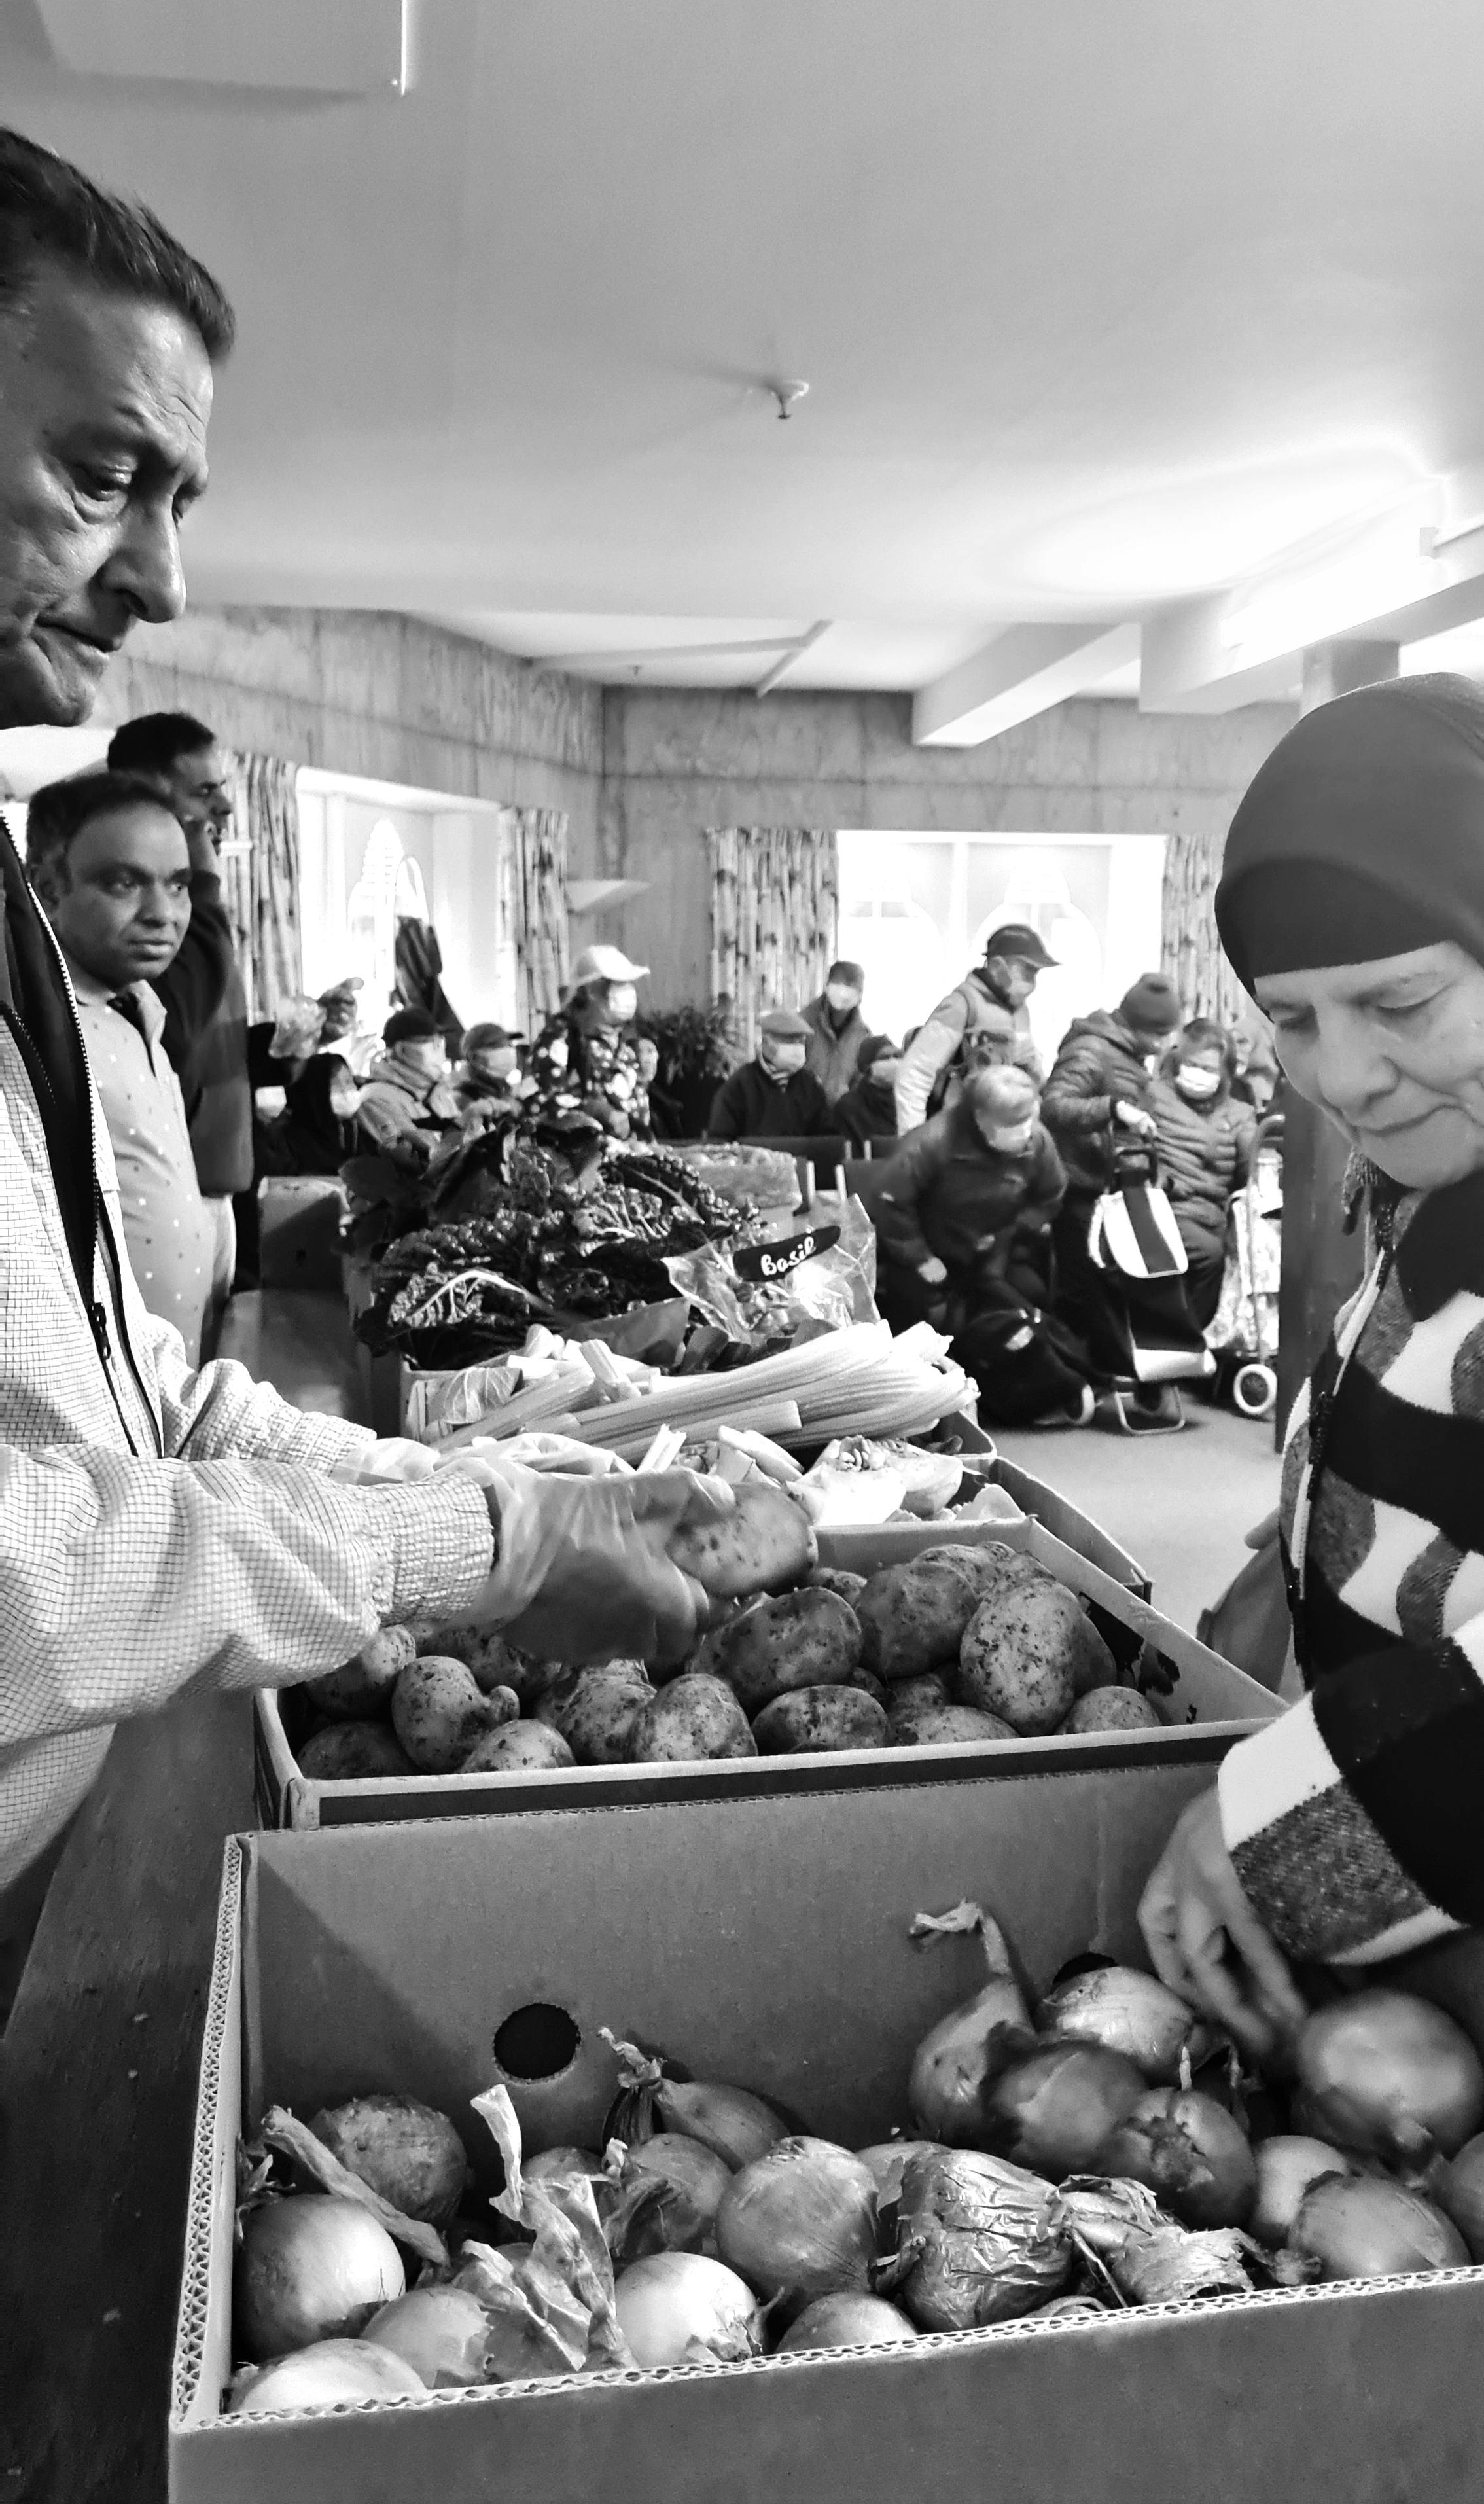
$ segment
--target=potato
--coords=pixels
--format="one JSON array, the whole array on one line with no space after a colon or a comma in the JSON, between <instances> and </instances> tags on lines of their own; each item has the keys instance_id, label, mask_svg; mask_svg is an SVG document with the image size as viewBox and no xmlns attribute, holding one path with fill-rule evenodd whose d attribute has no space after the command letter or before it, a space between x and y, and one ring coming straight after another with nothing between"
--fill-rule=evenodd
<instances>
[{"instance_id":1,"label":"potato","mask_svg":"<svg viewBox=\"0 0 1484 2504\"><path fill-rule=\"evenodd\" d=\"M677 1529L668 1545L669 1558L713 1596L748 1598L763 1592L782 1592L803 1582L817 1562L817 1546L812 1525L800 1506L777 1486L757 1478L736 1488L736 1510Z\"/></svg>"},{"instance_id":2,"label":"potato","mask_svg":"<svg viewBox=\"0 0 1484 2504\"><path fill-rule=\"evenodd\" d=\"M884 1710L888 1710L893 1691L872 1672L858 1667L842 1683L870 1696Z\"/></svg>"},{"instance_id":3,"label":"potato","mask_svg":"<svg viewBox=\"0 0 1484 2504\"><path fill-rule=\"evenodd\" d=\"M1148 1699L1131 1687L1108 1685L1082 1693L1060 1726L1065 1732L1078 1734L1105 1730L1161 1727L1159 1717Z\"/></svg>"},{"instance_id":4,"label":"potato","mask_svg":"<svg viewBox=\"0 0 1484 2504\"><path fill-rule=\"evenodd\" d=\"M480 1773L570 1768L575 1761L566 1739L545 1723L518 1719L481 1737L458 1770L466 1773Z\"/></svg>"},{"instance_id":5,"label":"potato","mask_svg":"<svg viewBox=\"0 0 1484 2504\"><path fill-rule=\"evenodd\" d=\"M871 1577L854 1609L862 1630L861 1663L889 1683L929 1672L956 1658L963 1633L980 1597L971 1582L958 1568L919 1557L886 1569Z\"/></svg>"},{"instance_id":6,"label":"potato","mask_svg":"<svg viewBox=\"0 0 1484 2504\"><path fill-rule=\"evenodd\" d=\"M994 1740L1013 1740L1018 1736L1010 1724L994 1715L965 1706L946 1703L941 1705L926 1705L889 1717L888 1745L895 1746L982 1744Z\"/></svg>"},{"instance_id":7,"label":"potato","mask_svg":"<svg viewBox=\"0 0 1484 2504\"><path fill-rule=\"evenodd\" d=\"M385 1722L348 1721L320 1730L297 1751L299 1771L307 1778L324 1781L411 1776L417 1770Z\"/></svg>"},{"instance_id":8,"label":"potato","mask_svg":"<svg viewBox=\"0 0 1484 2504\"><path fill-rule=\"evenodd\" d=\"M370 1637L358 1653L340 1667L306 1683L305 1691L320 1711L336 1719L363 1719L387 1709L399 1673L415 1656L413 1638L405 1626L386 1626Z\"/></svg>"},{"instance_id":9,"label":"potato","mask_svg":"<svg viewBox=\"0 0 1484 2504\"><path fill-rule=\"evenodd\" d=\"M633 1727L627 1749L630 1762L744 1757L757 1755L757 1745L736 1694L726 1682L709 1674L686 1673L660 1689Z\"/></svg>"},{"instance_id":10,"label":"potato","mask_svg":"<svg viewBox=\"0 0 1484 2504\"><path fill-rule=\"evenodd\" d=\"M655 1694L639 1664L625 1660L569 1673L569 1680L557 1683L538 1705L535 1719L559 1731L579 1764L610 1764L625 1761L628 1742L636 1722Z\"/></svg>"},{"instance_id":11,"label":"potato","mask_svg":"<svg viewBox=\"0 0 1484 2504\"><path fill-rule=\"evenodd\" d=\"M392 1700L392 1723L402 1746L415 1765L428 1772L446 1773L456 1770L478 1740L508 1718L507 1706L482 1695L466 1664L439 1655L421 1655L406 1666L398 1677Z\"/></svg>"},{"instance_id":12,"label":"potato","mask_svg":"<svg viewBox=\"0 0 1484 2504\"><path fill-rule=\"evenodd\" d=\"M1088 1644L1100 1644L1069 1588L1048 1582L1009 1587L980 1605L964 1634L954 1693L958 1702L999 1715L1022 1735L1042 1735L1057 1728L1076 1699L1078 1665L1085 1661Z\"/></svg>"},{"instance_id":13,"label":"potato","mask_svg":"<svg viewBox=\"0 0 1484 2504\"><path fill-rule=\"evenodd\" d=\"M758 1600L705 1641L706 1670L728 1681L749 1720L779 1693L792 1688L840 1683L859 1664L862 1641L860 1625L849 1606L834 1593L808 1586L779 1596Z\"/></svg>"},{"instance_id":14,"label":"potato","mask_svg":"<svg viewBox=\"0 0 1484 2504\"><path fill-rule=\"evenodd\" d=\"M892 1719L930 1708L948 1706L950 1700L948 1679L938 1672L928 1672L897 1682L887 1691L888 1712Z\"/></svg>"},{"instance_id":15,"label":"potato","mask_svg":"<svg viewBox=\"0 0 1484 2504\"><path fill-rule=\"evenodd\" d=\"M780 1694L759 1714L753 1729L757 1744L764 1755L809 1753L884 1747L887 1735L887 1718L881 1707L862 1691L847 1686L814 1686Z\"/></svg>"},{"instance_id":16,"label":"potato","mask_svg":"<svg viewBox=\"0 0 1484 2504\"><path fill-rule=\"evenodd\" d=\"M866 1577L846 1569L816 1565L807 1579L808 1586L832 1591L853 1608L856 1599L866 1586Z\"/></svg>"},{"instance_id":17,"label":"potato","mask_svg":"<svg viewBox=\"0 0 1484 2504\"><path fill-rule=\"evenodd\" d=\"M974 1586L980 1599L987 1598L1005 1586L1055 1580L1042 1565L1028 1555L998 1541L944 1544L920 1551L915 1562L948 1565L964 1576Z\"/></svg>"}]
</instances>

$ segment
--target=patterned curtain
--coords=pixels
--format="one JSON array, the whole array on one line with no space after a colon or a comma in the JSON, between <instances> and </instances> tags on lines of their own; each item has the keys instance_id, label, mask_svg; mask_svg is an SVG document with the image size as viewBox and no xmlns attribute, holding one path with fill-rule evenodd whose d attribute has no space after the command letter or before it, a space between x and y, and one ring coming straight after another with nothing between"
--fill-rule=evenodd
<instances>
[{"instance_id":1,"label":"patterned curtain","mask_svg":"<svg viewBox=\"0 0 1484 2504\"><path fill-rule=\"evenodd\" d=\"M221 864L224 900L233 927L247 995L249 1022L274 1016L282 999L303 991L300 927L300 866L295 766L273 756L227 751L228 782L233 804L233 826L224 845Z\"/></svg>"},{"instance_id":2,"label":"patterned curtain","mask_svg":"<svg viewBox=\"0 0 1484 2504\"><path fill-rule=\"evenodd\" d=\"M754 1054L758 1016L772 1006L798 1008L820 991L838 943L838 844L833 830L731 827L707 829L711 884L711 997L727 1011L732 1040L744 1059Z\"/></svg>"},{"instance_id":3,"label":"patterned curtain","mask_svg":"<svg viewBox=\"0 0 1484 2504\"><path fill-rule=\"evenodd\" d=\"M517 1023L527 1033L535 1036L560 1004L569 981L568 859L569 819L565 812L535 808L513 808L501 812L501 926L513 935L517 977Z\"/></svg>"},{"instance_id":4,"label":"patterned curtain","mask_svg":"<svg viewBox=\"0 0 1484 2504\"><path fill-rule=\"evenodd\" d=\"M1232 1028L1252 1014L1248 999L1222 950L1216 926L1214 897L1220 874L1223 845L1220 840L1187 832L1167 836L1162 892L1162 962L1178 987L1187 1016L1205 1016Z\"/></svg>"}]
</instances>

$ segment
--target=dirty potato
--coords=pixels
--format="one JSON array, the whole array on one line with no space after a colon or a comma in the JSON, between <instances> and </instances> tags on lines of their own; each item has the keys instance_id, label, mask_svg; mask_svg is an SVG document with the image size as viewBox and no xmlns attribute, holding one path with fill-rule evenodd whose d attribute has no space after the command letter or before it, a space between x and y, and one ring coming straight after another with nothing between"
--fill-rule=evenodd
<instances>
[{"instance_id":1,"label":"dirty potato","mask_svg":"<svg viewBox=\"0 0 1484 2504\"><path fill-rule=\"evenodd\" d=\"M416 1769L386 1722L347 1721L322 1729L302 1745L297 1756L299 1770L307 1778L320 1781L372 1779L412 1776Z\"/></svg>"},{"instance_id":2,"label":"dirty potato","mask_svg":"<svg viewBox=\"0 0 1484 2504\"><path fill-rule=\"evenodd\" d=\"M340 1667L306 1683L305 1691L320 1711L336 1719L365 1719L387 1711L399 1673L416 1656L412 1636L403 1626L387 1626L369 1638L359 1652Z\"/></svg>"},{"instance_id":3,"label":"dirty potato","mask_svg":"<svg viewBox=\"0 0 1484 2504\"><path fill-rule=\"evenodd\" d=\"M518 1719L481 1737L458 1770L468 1774L527 1770L569 1769L574 1763L573 1754L562 1735L542 1722Z\"/></svg>"},{"instance_id":4,"label":"dirty potato","mask_svg":"<svg viewBox=\"0 0 1484 2504\"><path fill-rule=\"evenodd\" d=\"M1077 1666L1084 1661L1088 1641L1099 1642L1069 1589L1049 1582L1010 1587L980 1605L963 1636L954 1700L998 1715L1022 1735L1045 1735L1059 1726L1077 1697Z\"/></svg>"},{"instance_id":5,"label":"dirty potato","mask_svg":"<svg viewBox=\"0 0 1484 2504\"><path fill-rule=\"evenodd\" d=\"M1130 1687L1106 1685L1082 1693L1060 1726L1065 1732L1076 1734L1111 1730L1161 1727L1159 1717L1148 1699Z\"/></svg>"},{"instance_id":6,"label":"dirty potato","mask_svg":"<svg viewBox=\"0 0 1484 2504\"><path fill-rule=\"evenodd\" d=\"M392 1699L392 1723L406 1754L421 1770L441 1774L456 1771L478 1739L508 1717L506 1707L483 1696L466 1664L448 1657L422 1654L399 1673Z\"/></svg>"},{"instance_id":7,"label":"dirty potato","mask_svg":"<svg viewBox=\"0 0 1484 2504\"><path fill-rule=\"evenodd\" d=\"M862 1632L861 1663L888 1683L929 1672L955 1659L964 1631L978 1602L978 1593L969 1579L953 1566L921 1557L885 1569L870 1578L854 1608Z\"/></svg>"},{"instance_id":8,"label":"dirty potato","mask_svg":"<svg viewBox=\"0 0 1484 2504\"><path fill-rule=\"evenodd\" d=\"M735 1509L697 1523L682 1525L668 1543L669 1559L715 1597L748 1598L763 1592L782 1592L804 1581L817 1563L817 1546L812 1526L800 1505L776 1485L757 1478L737 1487Z\"/></svg>"},{"instance_id":9,"label":"dirty potato","mask_svg":"<svg viewBox=\"0 0 1484 2504\"><path fill-rule=\"evenodd\" d=\"M626 1761L628 1744L636 1722L653 1698L654 1691L638 1663L620 1661L570 1673L570 1682L554 1687L542 1700L535 1718L559 1731L579 1764L612 1764Z\"/></svg>"},{"instance_id":10,"label":"dirty potato","mask_svg":"<svg viewBox=\"0 0 1484 2504\"><path fill-rule=\"evenodd\" d=\"M860 1625L849 1606L833 1592L806 1587L756 1602L707 1638L702 1648L707 1671L728 1681L749 1720L778 1693L797 1687L842 1683L859 1663L862 1641Z\"/></svg>"},{"instance_id":11,"label":"dirty potato","mask_svg":"<svg viewBox=\"0 0 1484 2504\"><path fill-rule=\"evenodd\" d=\"M888 1723L888 1744L894 1747L908 1746L973 1745L998 1740L1011 1741L1018 1736L1009 1723L992 1714L966 1706L944 1703L892 1714Z\"/></svg>"},{"instance_id":12,"label":"dirty potato","mask_svg":"<svg viewBox=\"0 0 1484 2504\"><path fill-rule=\"evenodd\" d=\"M887 1737L887 1715L872 1697L850 1686L816 1686L781 1693L758 1715L753 1730L759 1750L767 1755L825 1752L884 1747Z\"/></svg>"},{"instance_id":13,"label":"dirty potato","mask_svg":"<svg viewBox=\"0 0 1484 2504\"><path fill-rule=\"evenodd\" d=\"M888 1710L894 1690L890 1688L871 1671L857 1666L843 1683L872 1697L884 1711Z\"/></svg>"},{"instance_id":14,"label":"dirty potato","mask_svg":"<svg viewBox=\"0 0 1484 2504\"><path fill-rule=\"evenodd\" d=\"M844 1568L832 1567L821 1564L815 1566L807 1579L809 1586L833 1592L853 1608L856 1599L865 1586L867 1578Z\"/></svg>"},{"instance_id":15,"label":"dirty potato","mask_svg":"<svg viewBox=\"0 0 1484 2504\"><path fill-rule=\"evenodd\" d=\"M660 1689L635 1723L629 1739L628 1759L635 1762L742 1757L757 1755L757 1745L735 1692L723 1679L702 1673L686 1673Z\"/></svg>"},{"instance_id":16,"label":"dirty potato","mask_svg":"<svg viewBox=\"0 0 1484 2504\"><path fill-rule=\"evenodd\" d=\"M940 1672L928 1672L897 1682L887 1690L888 1712L893 1719L933 1707L947 1706L950 1700L948 1679Z\"/></svg>"}]
</instances>

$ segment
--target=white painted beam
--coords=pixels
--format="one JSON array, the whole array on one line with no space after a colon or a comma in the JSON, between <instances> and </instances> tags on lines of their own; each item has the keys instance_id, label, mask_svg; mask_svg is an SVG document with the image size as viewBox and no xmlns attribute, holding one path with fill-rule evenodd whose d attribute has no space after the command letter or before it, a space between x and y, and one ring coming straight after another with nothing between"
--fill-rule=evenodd
<instances>
[{"instance_id":1,"label":"white painted beam","mask_svg":"<svg viewBox=\"0 0 1484 2504\"><path fill-rule=\"evenodd\" d=\"M1011 628L915 694L912 737L915 746L972 748L1085 690L1140 656L1140 628L1135 624L1081 625L1023 625Z\"/></svg>"},{"instance_id":2,"label":"white painted beam","mask_svg":"<svg viewBox=\"0 0 1484 2504\"><path fill-rule=\"evenodd\" d=\"M819 642L834 622L828 618L816 621L775 662L758 682L755 692L760 700L775 690L803 655Z\"/></svg>"},{"instance_id":3,"label":"white painted beam","mask_svg":"<svg viewBox=\"0 0 1484 2504\"><path fill-rule=\"evenodd\" d=\"M52 49L66 68L86 75L349 94L404 90L408 83L406 0L36 0Z\"/></svg>"}]
</instances>

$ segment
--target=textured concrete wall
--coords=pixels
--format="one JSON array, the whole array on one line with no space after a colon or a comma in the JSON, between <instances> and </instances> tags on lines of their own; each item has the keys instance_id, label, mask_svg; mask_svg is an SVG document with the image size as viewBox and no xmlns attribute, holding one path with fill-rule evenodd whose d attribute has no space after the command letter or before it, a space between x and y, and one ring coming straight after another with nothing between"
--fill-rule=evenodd
<instances>
[{"instance_id":1,"label":"textured concrete wall","mask_svg":"<svg viewBox=\"0 0 1484 2504\"><path fill-rule=\"evenodd\" d=\"M1288 707L1253 707L1224 715L1143 715L1128 702L1071 701L977 748L924 750L911 745L911 698L884 694L780 693L766 699L708 691L609 689L604 699L604 773L596 872L650 881L650 892L594 927L652 965L656 1005L707 996L709 937L706 826L728 823L1027 834L1225 832L1241 791L1294 715Z\"/></svg>"},{"instance_id":2,"label":"textured concrete wall","mask_svg":"<svg viewBox=\"0 0 1484 2504\"><path fill-rule=\"evenodd\" d=\"M348 774L508 804L561 807L570 815L574 853L586 861L595 844L603 749L601 689L512 659L476 642L392 612L195 608L172 627L139 629L109 676L98 718L118 721L150 710L183 710L208 721L227 744Z\"/></svg>"}]
</instances>

